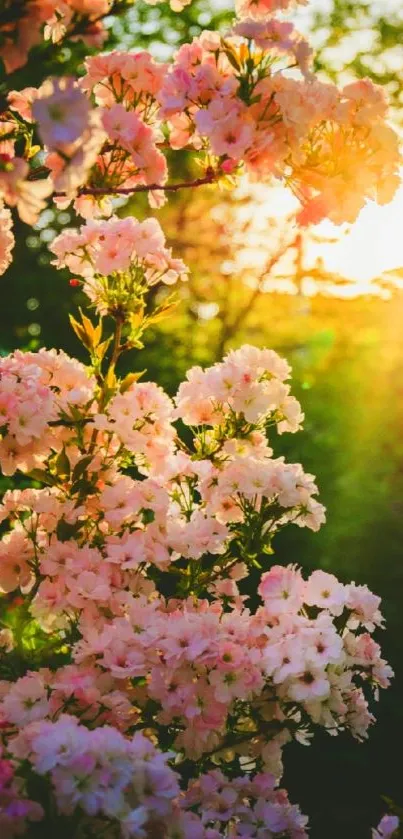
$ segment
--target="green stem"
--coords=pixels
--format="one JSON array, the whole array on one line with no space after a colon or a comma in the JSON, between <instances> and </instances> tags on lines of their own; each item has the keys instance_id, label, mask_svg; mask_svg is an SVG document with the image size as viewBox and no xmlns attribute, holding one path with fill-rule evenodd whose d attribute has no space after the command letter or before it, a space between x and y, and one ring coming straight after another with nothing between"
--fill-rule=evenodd
<instances>
[{"instance_id":1,"label":"green stem","mask_svg":"<svg viewBox=\"0 0 403 839\"><path fill-rule=\"evenodd\" d=\"M110 374L115 371L116 364L120 355L121 351L121 344L122 332L124 321L120 317L116 321L116 328L115 332L113 350L108 372Z\"/></svg>"}]
</instances>

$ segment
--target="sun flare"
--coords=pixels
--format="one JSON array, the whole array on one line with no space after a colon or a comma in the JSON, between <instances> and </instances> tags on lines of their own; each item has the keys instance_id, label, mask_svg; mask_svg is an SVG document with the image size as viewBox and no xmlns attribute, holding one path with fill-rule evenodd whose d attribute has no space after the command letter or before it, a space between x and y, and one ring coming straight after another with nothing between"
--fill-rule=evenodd
<instances>
[{"instance_id":1,"label":"sun flare","mask_svg":"<svg viewBox=\"0 0 403 839\"><path fill-rule=\"evenodd\" d=\"M330 222L324 221L317 228L318 235L340 237L335 244L317 243L316 247L320 256L324 259L326 267L354 280L367 282L380 276L386 271L401 268L403 264L403 188L399 188L394 199L389 205L380 206L370 201L361 212L357 220L351 227L344 230L337 227Z\"/></svg>"},{"instance_id":2,"label":"sun flare","mask_svg":"<svg viewBox=\"0 0 403 839\"><path fill-rule=\"evenodd\" d=\"M355 296L367 293L373 294L380 291L375 281L388 272L397 271L403 267L403 187L401 187L390 204L383 206L368 201L354 224L338 226L327 220L310 229L304 238L304 265L309 269L319 263L326 273L344 278L349 284L337 291L338 296ZM264 251L270 248L271 238L266 225L273 217L281 226L281 221L299 208L298 203L292 194L284 188L275 188L268 190L264 187L252 186L253 221L244 250L244 262L257 268L265 263ZM274 275L267 284L267 291L282 291L292 294L291 285L294 257L289 252L279 266L278 276ZM315 293L314 282L305 282L305 290L308 295ZM252 188L244 183L239 196L244 198L245 190Z\"/></svg>"}]
</instances>

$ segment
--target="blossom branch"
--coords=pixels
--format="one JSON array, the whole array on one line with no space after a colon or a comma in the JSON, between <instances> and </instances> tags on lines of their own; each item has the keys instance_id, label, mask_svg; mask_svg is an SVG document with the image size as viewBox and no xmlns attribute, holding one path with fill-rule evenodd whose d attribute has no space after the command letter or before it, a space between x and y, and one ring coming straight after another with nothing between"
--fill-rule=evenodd
<instances>
[{"instance_id":1,"label":"blossom branch","mask_svg":"<svg viewBox=\"0 0 403 839\"><path fill-rule=\"evenodd\" d=\"M212 171L207 173L204 177L198 178L191 181L184 181L176 183L163 185L154 183L152 184L142 184L131 187L124 188L102 187L81 187L78 191L78 195L104 196L105 195L130 195L136 193L141 193L154 191L175 192L185 189L196 188L205 185L212 184L218 180L218 173ZM62 192L54 192L55 197L65 197L66 193Z\"/></svg>"}]
</instances>

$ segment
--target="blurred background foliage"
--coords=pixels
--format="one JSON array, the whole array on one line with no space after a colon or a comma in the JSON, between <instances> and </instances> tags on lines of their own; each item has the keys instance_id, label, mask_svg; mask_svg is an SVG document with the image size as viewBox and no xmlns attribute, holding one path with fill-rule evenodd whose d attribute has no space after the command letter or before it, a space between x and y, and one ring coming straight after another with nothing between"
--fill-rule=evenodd
<instances>
[{"instance_id":1,"label":"blurred background foliage","mask_svg":"<svg viewBox=\"0 0 403 839\"><path fill-rule=\"evenodd\" d=\"M355 744L346 738L318 737L310 748L291 747L286 756L286 782L293 797L311 817L312 839L368 839L369 829L383 810L382 794L403 804L400 761L403 750L403 574L402 551L403 521L403 294L397 288L388 299L375 295L337 296L337 287L345 288L349 281L326 272L319 261L308 269L304 267L304 241L290 216L280 222L269 217L257 241L253 237L253 220L261 213L258 205L247 220L238 210L248 199L207 189L175 195L158 215L177 256L182 255L191 268L191 280L180 289L178 305L171 319L149 334L147 349L127 360L126 365L143 370L172 393L191 364L211 364L229 347L247 342L270 346L287 357L293 366L294 390L306 413L305 431L273 441L274 449L317 475L323 501L328 507L328 524L317 534L290 528L276 540L276 562L298 562L307 570L321 566L343 579L367 584L383 597L388 629L381 641L398 675L376 711L379 721L366 745ZM17 247L13 264L1 279L0 351L3 355L15 348L57 347L80 356L80 347L68 324L68 313L82 302L80 292L68 284L68 275L52 268L47 245L62 227L78 223L72 212L48 209L33 230L15 220ZM388 88L399 121L403 94L403 8L400 0L313 0L311 8L296 15L318 49L317 68L323 76L343 80L368 75ZM120 16L109 18L110 47L148 47L161 58L168 57L174 48L205 28L225 28L232 14L228 2L196 0L179 15L172 14L167 4L151 7L139 1ZM27 66L6 80L4 90L40 83L47 74L81 72L85 48L77 43L35 50ZM150 211L142 198L127 203L121 211L142 217ZM175 178L189 175L189 162L184 154L176 164ZM259 267L250 264L245 246L265 255ZM279 274L294 293L285 293L269 278ZM307 274L315 293L305 294ZM238 262L235 256L243 247L246 260ZM3 479L3 489L12 483Z\"/></svg>"}]
</instances>

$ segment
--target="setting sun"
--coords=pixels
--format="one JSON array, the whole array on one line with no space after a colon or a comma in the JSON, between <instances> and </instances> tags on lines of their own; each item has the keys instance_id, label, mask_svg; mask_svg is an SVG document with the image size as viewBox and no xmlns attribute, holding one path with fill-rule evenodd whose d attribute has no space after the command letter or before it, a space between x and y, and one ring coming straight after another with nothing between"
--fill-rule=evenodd
<instances>
[{"instance_id":1,"label":"setting sun","mask_svg":"<svg viewBox=\"0 0 403 839\"><path fill-rule=\"evenodd\" d=\"M319 264L330 281L325 293L351 297L363 294L387 294L374 282L385 273L401 269L403 265L403 246L402 227L403 205L403 188L399 188L391 204L381 206L369 200L354 224L338 226L327 219L306 231L303 237L304 265L308 271ZM238 190L240 200L239 219L240 229L248 220L248 233L241 233L239 240L240 250L236 264L243 270L261 270L267 261L267 252L273 248L274 238L291 214L298 210L298 202L288 190L281 188L268 189L260 185L251 185L245 181ZM265 284L265 290L294 293L292 280L295 255L289 250L280 261ZM311 296L316 293L314 281L308 277L304 281L304 294ZM331 286L332 275L350 281L345 285ZM250 205L243 200L249 193L251 197ZM295 223L296 234L300 230Z\"/></svg>"},{"instance_id":2,"label":"setting sun","mask_svg":"<svg viewBox=\"0 0 403 839\"><path fill-rule=\"evenodd\" d=\"M355 224L345 230L338 228L330 222L324 221L317 228L318 235L340 237L336 244L317 244L318 254L324 259L326 267L356 281L366 281L374 279L383 273L403 266L403 191L401 187L392 202L388 205L382 207L372 202L368 203L361 213Z\"/></svg>"}]
</instances>

